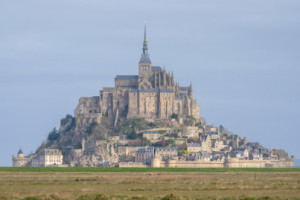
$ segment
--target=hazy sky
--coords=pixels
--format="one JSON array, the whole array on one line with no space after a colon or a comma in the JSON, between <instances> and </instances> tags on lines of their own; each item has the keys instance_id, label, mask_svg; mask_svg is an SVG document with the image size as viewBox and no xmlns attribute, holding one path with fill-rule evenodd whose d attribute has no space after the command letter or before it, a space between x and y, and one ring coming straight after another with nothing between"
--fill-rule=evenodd
<instances>
[{"instance_id":1,"label":"hazy sky","mask_svg":"<svg viewBox=\"0 0 300 200\"><path fill-rule=\"evenodd\" d=\"M144 20L148 20L147 31L150 58L153 65L166 66L167 70L174 72L175 78L182 86L193 83L194 95L200 106L200 115L210 123L217 125L221 124L236 134L247 137L249 141L257 141L268 148L283 148L290 154L300 158L299 134L300 110L300 4L300 0L225 0L211 0L207 1L197 0L182 1L171 0L157 1L129 0L125 1L75 0L28 0L24 1L0 0L0 133L1 137L0 152L0 166L12 166L11 156L21 147L25 154L35 151L41 142L45 140L50 130L55 127L59 128L59 120L67 114L73 114L80 96L98 96L98 90L105 86L113 86L115 74L137 74L140 55L142 51L143 29Z\"/></svg>"}]
</instances>

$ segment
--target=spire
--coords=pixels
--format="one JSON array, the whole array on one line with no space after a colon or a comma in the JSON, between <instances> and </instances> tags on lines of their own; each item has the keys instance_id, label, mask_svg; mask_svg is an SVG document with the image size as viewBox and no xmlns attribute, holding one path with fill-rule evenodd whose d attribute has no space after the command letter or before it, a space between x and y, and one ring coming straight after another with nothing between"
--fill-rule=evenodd
<instances>
[{"instance_id":1,"label":"spire","mask_svg":"<svg viewBox=\"0 0 300 200\"><path fill-rule=\"evenodd\" d=\"M143 54L148 54L147 40L146 33L146 23L145 21L144 28L144 35L143 50Z\"/></svg>"},{"instance_id":2,"label":"spire","mask_svg":"<svg viewBox=\"0 0 300 200\"><path fill-rule=\"evenodd\" d=\"M193 91L192 84L191 82L189 89L189 94L190 98L193 98Z\"/></svg>"},{"instance_id":3,"label":"spire","mask_svg":"<svg viewBox=\"0 0 300 200\"><path fill-rule=\"evenodd\" d=\"M141 56L140 62L138 63L151 63L148 52L147 38L146 35L146 21L143 23L145 23L144 28L144 35L143 48L143 52Z\"/></svg>"}]
</instances>

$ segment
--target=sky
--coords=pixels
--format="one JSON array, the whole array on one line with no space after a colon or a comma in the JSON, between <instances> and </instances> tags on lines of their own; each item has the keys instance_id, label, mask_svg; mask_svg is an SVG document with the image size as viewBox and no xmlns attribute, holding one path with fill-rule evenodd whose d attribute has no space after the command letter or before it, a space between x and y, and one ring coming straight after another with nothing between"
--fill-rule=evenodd
<instances>
[{"instance_id":1,"label":"sky","mask_svg":"<svg viewBox=\"0 0 300 200\"><path fill-rule=\"evenodd\" d=\"M175 80L183 86L193 83L194 95L200 107L200 116L205 118L208 124L222 125L235 134L247 137L249 141L258 142L268 148L280 148L300 159L299 133L300 119L300 11L300 0L294 0L212 0L208 1L198 0L174 0L154 1L134 0L120 1L112 0L107 1L91 0L32 0L22 1L0 0L0 7L0 142L0 166L12 166L11 156L21 148L25 154L33 153L54 127L59 128L60 119L67 114L73 114L80 97L97 96L101 87L114 86L114 75L133 75L138 73L138 63L142 50L144 20L147 20L147 34L150 59L155 66L165 66L168 71L174 72Z\"/></svg>"}]
</instances>

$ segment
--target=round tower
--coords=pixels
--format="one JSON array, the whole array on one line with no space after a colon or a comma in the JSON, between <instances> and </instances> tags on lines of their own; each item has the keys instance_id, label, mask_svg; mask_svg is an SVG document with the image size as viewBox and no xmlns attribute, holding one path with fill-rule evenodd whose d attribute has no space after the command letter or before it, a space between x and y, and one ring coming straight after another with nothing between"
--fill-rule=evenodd
<instances>
[{"instance_id":1,"label":"round tower","mask_svg":"<svg viewBox=\"0 0 300 200\"><path fill-rule=\"evenodd\" d=\"M24 158L24 155L22 150L21 149L18 151L17 158Z\"/></svg>"}]
</instances>

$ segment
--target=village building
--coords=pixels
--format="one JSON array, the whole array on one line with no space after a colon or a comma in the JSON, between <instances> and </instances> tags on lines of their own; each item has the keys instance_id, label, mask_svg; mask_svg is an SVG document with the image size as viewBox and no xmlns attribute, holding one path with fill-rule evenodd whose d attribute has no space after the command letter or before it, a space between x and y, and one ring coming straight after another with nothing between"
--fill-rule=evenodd
<instances>
[{"instance_id":1,"label":"village building","mask_svg":"<svg viewBox=\"0 0 300 200\"><path fill-rule=\"evenodd\" d=\"M177 147L156 147L155 150L155 155L160 157L163 158L167 158L176 157L178 156L178 152Z\"/></svg>"},{"instance_id":2,"label":"village building","mask_svg":"<svg viewBox=\"0 0 300 200\"><path fill-rule=\"evenodd\" d=\"M136 157L135 161L138 162L140 162L146 165L151 165L151 162L154 157L154 147L141 147L143 148L139 148L136 152Z\"/></svg>"},{"instance_id":3,"label":"village building","mask_svg":"<svg viewBox=\"0 0 300 200\"><path fill-rule=\"evenodd\" d=\"M149 131L144 131L142 132L143 136L143 138L145 138L151 141L151 142L156 141L160 138L161 134L160 135L159 131L155 131L147 130Z\"/></svg>"},{"instance_id":4,"label":"village building","mask_svg":"<svg viewBox=\"0 0 300 200\"><path fill-rule=\"evenodd\" d=\"M59 166L63 164L63 156L61 151L57 149L45 149L41 152L31 160L31 166L34 167L40 167L55 166Z\"/></svg>"},{"instance_id":5,"label":"village building","mask_svg":"<svg viewBox=\"0 0 300 200\"><path fill-rule=\"evenodd\" d=\"M188 143L186 144L187 146L187 151L190 153L196 153L201 151L202 150L201 145L200 143Z\"/></svg>"}]
</instances>

